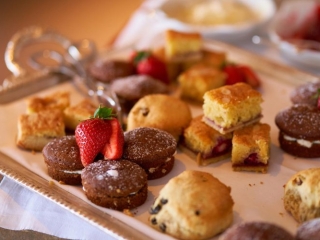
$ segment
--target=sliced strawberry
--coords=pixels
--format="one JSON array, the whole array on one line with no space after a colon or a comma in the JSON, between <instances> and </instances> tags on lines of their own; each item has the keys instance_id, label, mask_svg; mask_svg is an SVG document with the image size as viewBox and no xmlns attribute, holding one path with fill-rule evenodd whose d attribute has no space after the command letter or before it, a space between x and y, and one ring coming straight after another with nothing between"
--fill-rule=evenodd
<instances>
[{"instance_id":1,"label":"sliced strawberry","mask_svg":"<svg viewBox=\"0 0 320 240\"><path fill-rule=\"evenodd\" d=\"M111 126L105 122L105 120L98 118L92 118L94 119L89 119L82 122L78 125L75 131L75 138L80 150L80 155L83 166L85 166L93 162L94 159L104 146L110 137L111 133Z\"/></svg>"},{"instance_id":2,"label":"sliced strawberry","mask_svg":"<svg viewBox=\"0 0 320 240\"><path fill-rule=\"evenodd\" d=\"M105 159L110 160L114 160L118 159L122 157L124 141L124 135L123 131L119 122L115 117L114 119L108 120L109 125L110 123L111 129L111 135L108 142L107 142L102 150L102 154L103 154Z\"/></svg>"},{"instance_id":3,"label":"sliced strawberry","mask_svg":"<svg viewBox=\"0 0 320 240\"><path fill-rule=\"evenodd\" d=\"M261 82L259 78L255 72L249 67L247 66L241 65L240 67L239 65L240 72L241 70L244 75L245 79L245 82L252 86L254 88L258 88L260 86L260 82Z\"/></svg>"},{"instance_id":4,"label":"sliced strawberry","mask_svg":"<svg viewBox=\"0 0 320 240\"><path fill-rule=\"evenodd\" d=\"M168 84L170 83L168 76L167 69L165 63L163 62L159 59L154 56L150 55L150 56L144 58L140 60L137 64L137 73L139 74L143 74L148 75L163 82L163 83Z\"/></svg>"},{"instance_id":5,"label":"sliced strawberry","mask_svg":"<svg viewBox=\"0 0 320 240\"><path fill-rule=\"evenodd\" d=\"M231 85L237 83L246 81L245 80L245 78L243 72L239 70L238 66L231 64L230 65L226 65L223 69L223 70L227 75L226 81L226 85Z\"/></svg>"}]
</instances>

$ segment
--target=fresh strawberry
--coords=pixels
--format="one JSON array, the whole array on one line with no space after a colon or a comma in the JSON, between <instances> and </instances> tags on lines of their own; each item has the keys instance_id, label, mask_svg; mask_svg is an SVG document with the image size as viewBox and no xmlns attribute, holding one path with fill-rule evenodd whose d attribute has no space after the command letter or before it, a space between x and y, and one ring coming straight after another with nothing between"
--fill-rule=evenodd
<instances>
[{"instance_id":1,"label":"fresh strawberry","mask_svg":"<svg viewBox=\"0 0 320 240\"><path fill-rule=\"evenodd\" d=\"M111 135L108 142L105 145L102 151L102 155L103 154L105 159L112 160L118 159L122 156L123 150L124 138L124 134L119 122L116 118L110 120L109 121L111 128Z\"/></svg>"},{"instance_id":2,"label":"fresh strawberry","mask_svg":"<svg viewBox=\"0 0 320 240\"><path fill-rule=\"evenodd\" d=\"M142 59L137 63L137 73L139 74L143 74L148 75L163 82L163 83L168 84L170 83L168 76L167 69L165 63L160 60L154 56L150 55L149 56Z\"/></svg>"},{"instance_id":3,"label":"fresh strawberry","mask_svg":"<svg viewBox=\"0 0 320 240\"><path fill-rule=\"evenodd\" d=\"M96 156L101 150L110 137L111 133L111 128L110 124L107 124L103 119L97 118L92 118L94 119L89 119L82 122L76 127L75 133L76 141L79 147L80 151L81 163L85 166L93 162L93 161Z\"/></svg>"},{"instance_id":4,"label":"fresh strawberry","mask_svg":"<svg viewBox=\"0 0 320 240\"><path fill-rule=\"evenodd\" d=\"M227 75L226 81L226 85L231 85L237 83L246 81L245 80L245 78L243 72L239 70L238 66L237 65L229 64L224 67L223 70Z\"/></svg>"},{"instance_id":5,"label":"fresh strawberry","mask_svg":"<svg viewBox=\"0 0 320 240\"><path fill-rule=\"evenodd\" d=\"M112 114L112 109L99 107L94 114L94 117L86 120L82 122L76 127L75 134L76 141L79 147L80 151L80 155L82 163L85 166L93 162L98 153L104 148L105 144L109 141L111 134L111 124L108 122Z\"/></svg>"},{"instance_id":6,"label":"fresh strawberry","mask_svg":"<svg viewBox=\"0 0 320 240\"><path fill-rule=\"evenodd\" d=\"M260 82L261 82L258 76L257 75L249 66L242 65L238 67L242 73L243 73L245 78L245 82L252 86L254 88L258 88L260 86Z\"/></svg>"}]
</instances>

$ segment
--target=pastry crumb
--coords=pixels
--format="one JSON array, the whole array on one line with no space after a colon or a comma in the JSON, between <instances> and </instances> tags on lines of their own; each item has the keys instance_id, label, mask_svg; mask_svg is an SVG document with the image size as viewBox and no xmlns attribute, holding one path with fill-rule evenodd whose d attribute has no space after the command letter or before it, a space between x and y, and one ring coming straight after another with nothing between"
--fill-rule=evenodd
<instances>
[{"instance_id":1,"label":"pastry crumb","mask_svg":"<svg viewBox=\"0 0 320 240\"><path fill-rule=\"evenodd\" d=\"M133 217L134 215L129 209L125 209L124 208L123 213L129 216Z\"/></svg>"},{"instance_id":2,"label":"pastry crumb","mask_svg":"<svg viewBox=\"0 0 320 240\"><path fill-rule=\"evenodd\" d=\"M65 185L65 182L61 181L59 181L59 184Z\"/></svg>"},{"instance_id":3,"label":"pastry crumb","mask_svg":"<svg viewBox=\"0 0 320 240\"><path fill-rule=\"evenodd\" d=\"M53 187L55 184L53 180L50 180L49 183L49 187Z\"/></svg>"}]
</instances>

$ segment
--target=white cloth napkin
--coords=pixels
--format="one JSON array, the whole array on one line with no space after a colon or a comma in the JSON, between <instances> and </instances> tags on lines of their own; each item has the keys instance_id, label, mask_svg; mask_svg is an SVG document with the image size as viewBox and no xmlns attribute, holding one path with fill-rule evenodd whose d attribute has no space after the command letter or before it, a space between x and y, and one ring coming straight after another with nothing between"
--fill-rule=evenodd
<instances>
[{"instance_id":1,"label":"white cloth napkin","mask_svg":"<svg viewBox=\"0 0 320 240\"><path fill-rule=\"evenodd\" d=\"M4 228L15 230L30 229L57 236L62 238L79 239L114 239L105 233L76 216L54 203L46 199L38 194L23 187L8 178L4 177L0 185L0 200L1 204L0 211L0 226ZM139 9L133 14L130 20L114 43L114 47L122 47L130 45L139 41L142 46L147 46L155 40L169 26L174 28L183 30L179 25L174 22L162 22L152 17L152 9L162 1L158 0L152 1L150 0L143 3ZM298 68L315 74L319 74L319 70L310 69L300 65L295 65L282 58L276 49L269 46L254 45L251 41L251 35L246 39L242 40L235 44L240 47L283 63L292 65ZM0 122L6 120L0 116Z\"/></svg>"}]
</instances>

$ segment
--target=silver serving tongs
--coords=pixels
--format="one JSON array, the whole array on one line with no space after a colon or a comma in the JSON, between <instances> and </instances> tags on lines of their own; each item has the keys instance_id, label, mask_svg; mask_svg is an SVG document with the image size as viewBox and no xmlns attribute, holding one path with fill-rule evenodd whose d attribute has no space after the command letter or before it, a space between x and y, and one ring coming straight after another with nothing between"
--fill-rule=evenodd
<instances>
[{"instance_id":1,"label":"silver serving tongs","mask_svg":"<svg viewBox=\"0 0 320 240\"><path fill-rule=\"evenodd\" d=\"M122 124L121 108L116 95L105 85L97 84L86 71L86 65L96 57L97 53L95 44L91 41L87 40L83 40L77 43L73 43L67 38L51 30L33 26L16 33L8 44L5 54L5 61L8 68L13 74L10 78L6 79L0 91L0 97L2 92L13 91L22 86L23 88L36 79L45 78L49 79L50 74L61 74L72 80L74 85L78 91L86 97L90 97L95 101L105 106L113 108L117 113ZM42 50L31 54L28 59L28 63L31 68L37 71L27 71L20 62L20 52L28 43L53 42L65 51L62 53L56 50L48 49Z\"/></svg>"}]
</instances>

